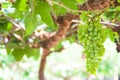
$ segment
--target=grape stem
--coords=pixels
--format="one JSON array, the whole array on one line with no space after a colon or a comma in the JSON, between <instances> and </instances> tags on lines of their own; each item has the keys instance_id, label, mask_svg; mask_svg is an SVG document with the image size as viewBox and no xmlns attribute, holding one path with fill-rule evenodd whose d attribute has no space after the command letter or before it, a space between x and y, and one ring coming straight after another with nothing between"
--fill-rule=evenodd
<instances>
[{"instance_id":1,"label":"grape stem","mask_svg":"<svg viewBox=\"0 0 120 80\"><path fill-rule=\"evenodd\" d=\"M107 22L101 21L100 23L104 25L109 25L109 27L111 26L118 27L120 26L120 24L118 24ZM72 22L79 23L82 23L82 20L72 20ZM79 25L80 24L78 24L78 25ZM112 28L114 27L111 27Z\"/></svg>"}]
</instances>

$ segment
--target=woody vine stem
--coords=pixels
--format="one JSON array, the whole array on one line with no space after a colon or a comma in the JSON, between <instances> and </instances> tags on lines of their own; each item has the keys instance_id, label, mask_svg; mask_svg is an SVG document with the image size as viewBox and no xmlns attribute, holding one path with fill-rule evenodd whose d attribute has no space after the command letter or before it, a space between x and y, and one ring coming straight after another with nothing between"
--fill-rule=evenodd
<instances>
[{"instance_id":1,"label":"woody vine stem","mask_svg":"<svg viewBox=\"0 0 120 80\"><path fill-rule=\"evenodd\" d=\"M81 22L79 18L80 15L82 11L87 11L89 10L94 12L95 13L99 13L103 12L107 8L111 7L111 3L112 3L116 6L120 5L119 3L113 3L117 1L115 0L98 0L96 3L96 0L87 0L87 2L82 5L78 5L78 10L74 10L69 8L63 4L58 2L56 2L52 0L44 0L47 2L51 5L53 4L58 5L63 8L70 12L75 13L73 12L78 12L79 14L77 15L68 13L62 16L56 17L56 15L50 15L53 17L54 23L55 21L58 25L58 30L54 32L46 34L41 34L36 36L40 39L39 43L36 43L32 44L28 43L22 39L23 38L19 35L13 33L19 30L24 30L24 28L13 19L12 18L5 15L0 15L0 17L4 17L7 20L12 23L15 29L15 30L10 32L10 34L12 34L14 36L24 44L20 46L19 47L27 46L28 45L33 48L38 48L42 47L43 49L43 53L40 61L39 76L39 80L46 80L45 77L44 73L47 56L52 52L50 52L50 48L55 47L59 41L67 35L68 35L72 34L72 30L71 32L69 32L69 28L70 28L72 22L77 24ZM112 23L106 22L101 21L101 24L107 25L111 25L110 26L108 27L112 28L114 27L109 27L111 26L119 27L120 25ZM5 47L18 47L18 46L19 45L13 46L8 45ZM77 29L76 27L73 31L73 33L77 31ZM5 36L4 34L0 34L0 37ZM31 34L35 36L37 35L33 34ZM11 0L10 0L10 1L14 2ZM1 47L3 47L2 45Z\"/></svg>"}]
</instances>

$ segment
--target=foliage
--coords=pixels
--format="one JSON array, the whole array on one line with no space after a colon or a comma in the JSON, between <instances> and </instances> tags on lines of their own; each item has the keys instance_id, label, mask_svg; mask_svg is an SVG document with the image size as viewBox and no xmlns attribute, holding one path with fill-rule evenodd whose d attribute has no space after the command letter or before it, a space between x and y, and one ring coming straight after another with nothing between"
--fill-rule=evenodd
<instances>
[{"instance_id":1,"label":"foliage","mask_svg":"<svg viewBox=\"0 0 120 80\"><path fill-rule=\"evenodd\" d=\"M113 42L115 41L118 47L120 41L119 38L120 32L118 29L114 31L113 29L117 27L118 28L120 28L120 12L119 14L120 8L120 0L114 0L113 2L110 0L100 0L96 1L92 0L68 0L28 0L9 0L5 1L0 1L0 44L2 48L5 48L8 54L12 54L16 60L20 61L23 57L25 54L28 58L29 57L33 56L34 58L38 58L40 53L39 47L46 48L47 46L48 51L46 52L55 51L60 51L65 48L60 44L64 41L67 40L71 41L71 43L76 43L80 44L84 46L84 51L86 59L86 64L87 70L91 73L95 73L101 62L105 51L103 44L106 38L110 37ZM46 24L45 28L42 24ZM38 48L39 49L34 49L34 48ZM40 27L40 29L36 28ZM62 39L64 36L64 40ZM119 53L119 49L117 49L118 51ZM46 60L46 55L45 58Z\"/></svg>"},{"instance_id":2,"label":"foliage","mask_svg":"<svg viewBox=\"0 0 120 80\"><path fill-rule=\"evenodd\" d=\"M74 43L69 45L66 49L61 52L56 52L52 54L48 57L48 62L46 66L46 74L47 80L58 80L63 79L63 80L67 77L68 77L72 80L76 79L75 78L79 80L79 79L84 80L93 78L99 80L103 79L104 77L104 80L108 80L113 79L114 75L114 74L118 74L118 72L120 68L119 59L120 61L120 55L118 54L117 53L115 49L115 44L108 39L105 42L105 47L106 51L103 60L98 69L97 72L96 76L92 77L88 77L89 73L86 71L85 66L85 60L82 56L83 47ZM35 58L26 58L26 56L24 56L24 57L20 62L16 62L13 56L14 55L6 54L5 49L0 49L0 62L2 66L0 68L0 76L1 80L10 80L11 77L14 80L33 80L38 80L37 77L39 62L40 61L33 59ZM105 77L107 77L110 79L105 79ZM74 55L75 54L77 55ZM109 55L110 54L112 55Z\"/></svg>"}]
</instances>

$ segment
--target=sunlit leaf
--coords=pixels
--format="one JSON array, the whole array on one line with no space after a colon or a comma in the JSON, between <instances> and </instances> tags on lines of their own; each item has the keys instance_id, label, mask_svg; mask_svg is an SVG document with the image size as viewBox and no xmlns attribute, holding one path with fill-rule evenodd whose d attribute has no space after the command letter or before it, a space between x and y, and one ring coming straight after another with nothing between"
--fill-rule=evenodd
<instances>
[{"instance_id":1,"label":"sunlit leaf","mask_svg":"<svg viewBox=\"0 0 120 80\"><path fill-rule=\"evenodd\" d=\"M112 41L114 42L115 38L114 33L112 30L113 29L105 29L106 33L111 40Z\"/></svg>"},{"instance_id":2,"label":"sunlit leaf","mask_svg":"<svg viewBox=\"0 0 120 80\"><path fill-rule=\"evenodd\" d=\"M13 6L14 7L19 10L21 11L25 11L27 6L27 0L16 0L16 1Z\"/></svg>"},{"instance_id":3,"label":"sunlit leaf","mask_svg":"<svg viewBox=\"0 0 120 80\"><path fill-rule=\"evenodd\" d=\"M27 4L27 0L21 0L21 1L19 5L19 10L21 11L25 11L26 9Z\"/></svg>"},{"instance_id":4,"label":"sunlit leaf","mask_svg":"<svg viewBox=\"0 0 120 80\"><path fill-rule=\"evenodd\" d=\"M75 0L71 0L67 1L68 0L62 0L62 3L65 5L69 8L75 10L77 10L77 5Z\"/></svg>"},{"instance_id":5,"label":"sunlit leaf","mask_svg":"<svg viewBox=\"0 0 120 80\"><path fill-rule=\"evenodd\" d=\"M58 5L53 5L52 8L53 6L53 10L55 14L59 16L59 15L63 15L66 14L67 10L64 8Z\"/></svg>"},{"instance_id":6,"label":"sunlit leaf","mask_svg":"<svg viewBox=\"0 0 120 80\"><path fill-rule=\"evenodd\" d=\"M0 23L0 32L9 32L12 28L12 24L7 21L3 22L5 23Z\"/></svg>"},{"instance_id":7,"label":"sunlit leaf","mask_svg":"<svg viewBox=\"0 0 120 80\"><path fill-rule=\"evenodd\" d=\"M120 4L120 0L116 0L119 2Z\"/></svg>"},{"instance_id":8,"label":"sunlit leaf","mask_svg":"<svg viewBox=\"0 0 120 80\"><path fill-rule=\"evenodd\" d=\"M24 23L25 21L26 34L25 33L26 36L30 34L36 29L37 25L37 16L33 14L28 12L28 14L27 12L25 18Z\"/></svg>"},{"instance_id":9,"label":"sunlit leaf","mask_svg":"<svg viewBox=\"0 0 120 80\"><path fill-rule=\"evenodd\" d=\"M24 55L27 55L29 58L31 56L35 58L36 60L39 56L39 51L40 53L39 49L35 49L27 47L23 48L18 48L14 49L12 53L16 60L18 61L22 59Z\"/></svg>"},{"instance_id":10,"label":"sunlit leaf","mask_svg":"<svg viewBox=\"0 0 120 80\"><path fill-rule=\"evenodd\" d=\"M54 26L53 21L51 16L50 11L51 10L49 5L48 4L48 3L41 1L36 1L35 12L36 14L40 14L41 17L43 22L44 22L51 27L53 27Z\"/></svg>"},{"instance_id":11,"label":"sunlit leaf","mask_svg":"<svg viewBox=\"0 0 120 80\"><path fill-rule=\"evenodd\" d=\"M85 3L86 0L76 0L77 2L81 4Z\"/></svg>"}]
</instances>

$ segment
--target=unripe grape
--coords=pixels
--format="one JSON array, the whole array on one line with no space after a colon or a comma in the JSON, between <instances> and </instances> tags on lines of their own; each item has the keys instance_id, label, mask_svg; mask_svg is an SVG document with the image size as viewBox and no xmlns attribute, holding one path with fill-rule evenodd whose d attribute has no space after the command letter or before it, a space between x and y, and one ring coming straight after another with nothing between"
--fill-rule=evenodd
<instances>
[{"instance_id":1,"label":"unripe grape","mask_svg":"<svg viewBox=\"0 0 120 80\"><path fill-rule=\"evenodd\" d=\"M97 69L100 63L102 58L101 58L104 54L105 50L103 44L105 40L106 37L103 29L101 23L100 25L100 20L97 20L97 18L94 18L96 19L91 21L90 19L91 22L86 21L85 23L87 24L81 26L83 27L78 29L80 29L78 34L78 38L81 43L83 44L84 48L84 52L86 56L86 65L87 71L93 74L97 73L96 72L96 68Z\"/></svg>"}]
</instances>

